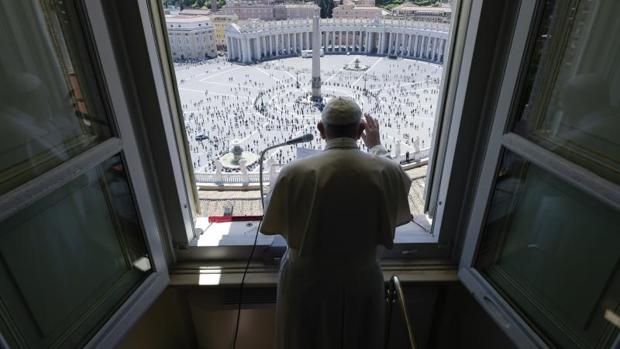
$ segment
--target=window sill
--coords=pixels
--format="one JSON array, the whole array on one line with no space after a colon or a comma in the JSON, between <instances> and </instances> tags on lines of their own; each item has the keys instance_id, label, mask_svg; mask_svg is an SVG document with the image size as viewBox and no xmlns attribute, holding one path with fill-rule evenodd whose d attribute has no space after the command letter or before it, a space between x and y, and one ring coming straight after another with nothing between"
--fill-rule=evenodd
<instances>
[{"instance_id":1,"label":"window sill","mask_svg":"<svg viewBox=\"0 0 620 349\"><path fill-rule=\"evenodd\" d=\"M200 229L202 233L198 238L195 247L211 247L234 246L251 246L254 242L258 221L229 222L221 223L209 223L206 218L199 218L196 222L196 229ZM427 244L437 243L437 237L427 232L420 226L412 222L397 228L394 241L395 244L410 244L414 243ZM266 247L285 247L286 243L281 236L272 236L259 234L257 241L257 246Z\"/></svg>"},{"instance_id":2,"label":"window sill","mask_svg":"<svg viewBox=\"0 0 620 349\"><path fill-rule=\"evenodd\" d=\"M170 271L170 286L225 287L236 287L240 284L246 262L240 261L238 262L206 263L181 263L172 267ZM456 267L440 261L418 261L386 260L381 262L384 276L386 283L394 275L398 275L402 282L454 282L458 280ZM254 287L273 287L277 284L278 276L278 266L256 263L251 265L246 276L245 284Z\"/></svg>"}]
</instances>

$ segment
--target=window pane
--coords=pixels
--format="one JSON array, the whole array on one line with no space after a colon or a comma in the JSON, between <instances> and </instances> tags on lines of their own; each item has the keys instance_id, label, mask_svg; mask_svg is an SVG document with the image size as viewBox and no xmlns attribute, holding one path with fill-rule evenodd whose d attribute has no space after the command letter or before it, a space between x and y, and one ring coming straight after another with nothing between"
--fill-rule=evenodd
<instances>
[{"instance_id":1,"label":"window pane","mask_svg":"<svg viewBox=\"0 0 620 349\"><path fill-rule=\"evenodd\" d=\"M528 74L529 86L523 102L521 120L516 123L515 131L591 170L613 181L620 182L620 84L620 40L617 35L609 35L620 31L620 21L615 17L620 11L620 2L613 0L592 0L588 1L546 1L542 24L537 34L532 62Z\"/></svg>"},{"instance_id":2,"label":"window pane","mask_svg":"<svg viewBox=\"0 0 620 349\"><path fill-rule=\"evenodd\" d=\"M71 11L70 1L43 0L39 2L30 0L3 2L0 6L0 49L2 53L0 60L0 169L0 194L8 191L81 152L109 136L109 128L101 108L93 102L98 100L92 75L90 60L81 40L82 29L76 24L77 14Z\"/></svg>"},{"instance_id":3,"label":"window pane","mask_svg":"<svg viewBox=\"0 0 620 349\"><path fill-rule=\"evenodd\" d=\"M609 207L590 196L511 153L506 153L500 169L477 260L477 267L500 292L540 330L542 334L561 347L594 347L597 342L613 333L613 327L602 318L605 309L617 309L620 305L620 274L618 268L620 257L620 232L617 226L620 219L620 212Z\"/></svg>"},{"instance_id":4,"label":"window pane","mask_svg":"<svg viewBox=\"0 0 620 349\"><path fill-rule=\"evenodd\" d=\"M0 309L0 318L14 320L8 325L14 327L12 332L2 332L5 336L16 333L15 337L6 338L11 342L20 338L28 343L28 347L77 347L84 343L98 327L122 302L150 271L150 263L136 211L120 157L116 156L0 224L0 296L6 307Z\"/></svg>"}]
</instances>

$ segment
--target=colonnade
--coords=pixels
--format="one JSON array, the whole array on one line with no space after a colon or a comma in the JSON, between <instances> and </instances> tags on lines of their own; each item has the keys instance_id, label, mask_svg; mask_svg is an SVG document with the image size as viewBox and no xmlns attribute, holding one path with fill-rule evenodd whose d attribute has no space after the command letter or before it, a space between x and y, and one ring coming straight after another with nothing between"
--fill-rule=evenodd
<instances>
[{"instance_id":1,"label":"colonnade","mask_svg":"<svg viewBox=\"0 0 620 349\"><path fill-rule=\"evenodd\" d=\"M379 21L341 21L333 20L322 20L321 27L321 45L325 53L352 53L373 54L412 58L443 64L448 36L447 26L429 28L409 22ZM226 31L226 37L229 60L250 63L268 59L299 55L304 50L312 50L312 42L311 21L281 21L277 26L270 22L261 26L256 24L242 27L235 24L228 27Z\"/></svg>"}]
</instances>

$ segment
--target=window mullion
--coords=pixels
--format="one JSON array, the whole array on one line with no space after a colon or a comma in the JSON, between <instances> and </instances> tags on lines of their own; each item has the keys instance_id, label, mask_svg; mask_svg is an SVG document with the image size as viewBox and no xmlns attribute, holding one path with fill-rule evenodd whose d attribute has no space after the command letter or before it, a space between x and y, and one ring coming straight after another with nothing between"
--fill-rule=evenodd
<instances>
[{"instance_id":1,"label":"window mullion","mask_svg":"<svg viewBox=\"0 0 620 349\"><path fill-rule=\"evenodd\" d=\"M502 145L506 148L526 159L545 170L565 180L576 187L581 189L589 193L600 200L620 210L620 186L602 178L582 167L514 133L508 133L502 136Z\"/></svg>"},{"instance_id":2,"label":"window mullion","mask_svg":"<svg viewBox=\"0 0 620 349\"><path fill-rule=\"evenodd\" d=\"M78 177L97 166L106 160L123 150L121 139L115 138L110 138L97 145L70 159L56 167L38 176L0 197L0 222L44 197Z\"/></svg>"}]
</instances>

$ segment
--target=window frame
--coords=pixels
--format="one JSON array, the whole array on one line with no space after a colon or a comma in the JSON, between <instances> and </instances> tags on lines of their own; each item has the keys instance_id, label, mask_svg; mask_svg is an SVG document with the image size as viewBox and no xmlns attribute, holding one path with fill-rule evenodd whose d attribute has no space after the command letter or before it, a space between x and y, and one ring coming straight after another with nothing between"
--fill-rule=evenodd
<instances>
[{"instance_id":1,"label":"window frame","mask_svg":"<svg viewBox=\"0 0 620 349\"><path fill-rule=\"evenodd\" d=\"M479 9L474 8L475 0L461 0L456 2L448 47L451 52L444 67L441 90L436 113L435 127L442 125L442 136L436 135L431 141L434 147L429 169L437 164L445 165L426 178L433 176L432 183L428 183L425 195L425 207L429 205L428 192L434 192L438 203L444 202L448 194L449 179L453 168L453 161L448 161L468 151L463 149L458 149L456 145L460 139L459 131L461 125L465 92L471 66L479 20ZM183 123L181 119L183 115L174 72L169 41L167 34L162 8L156 1L150 0L146 8L141 5L140 14L144 23L150 23L144 28L147 45L151 54L158 57L161 69L159 73L164 75L165 85L156 87L161 97L160 101L169 101L174 124L177 143L185 141L186 136ZM391 250L386 251L385 258L394 259L406 259L419 258L444 260L456 264L456 252L458 232L452 229L442 229L442 223L447 220L458 218L461 212L447 211L442 207L437 210L430 233L436 236L436 243L399 243ZM219 260L242 260L249 256L252 245L230 246L196 247L197 237L196 232L184 234L174 230L171 235L175 249L175 255L180 261ZM174 162L183 163L185 176L178 176L183 179L185 188L195 188L189 151L180 152L171 148L169 156L176 158ZM257 249L255 257L267 260L277 260L286 248L280 241L272 245ZM193 192L193 200L197 201L197 193ZM194 223L196 211L192 211ZM158 71L153 68L156 76Z\"/></svg>"},{"instance_id":2,"label":"window frame","mask_svg":"<svg viewBox=\"0 0 620 349\"><path fill-rule=\"evenodd\" d=\"M150 261L151 272L135 288L86 343L85 348L113 348L123 336L169 284L168 264L165 257L160 234L161 229L156 218L156 210L150 190L145 180L146 174L136 135L136 130L132 122L132 113L127 103L124 88L119 79L113 47L109 39L109 30L99 0L77 0L71 2L71 11L75 10L76 20L85 30L83 34L88 46L82 54L89 57L94 75L98 78L93 85L99 88L99 94L105 106L105 116L109 120L112 133L108 138L73 157L16 187L0 196L0 220L4 220L38 201L117 155L121 158L126 169L126 177L139 219ZM7 342L0 336L0 347Z\"/></svg>"},{"instance_id":3,"label":"window frame","mask_svg":"<svg viewBox=\"0 0 620 349\"><path fill-rule=\"evenodd\" d=\"M88 22L94 52L98 59L99 74L106 89L110 110L110 117L116 124L117 136L109 140L123 159L128 173L128 179L144 233L145 241L152 264L152 272L129 296L110 318L106 321L84 347L89 348L106 348L115 346L122 337L150 306L169 283L168 267L164 254L163 247L159 232L160 228L156 219L156 210L150 190L145 180L146 174L136 136L136 131L131 120L132 114L127 102L123 86L120 81L117 64L112 43L109 36L109 29L99 0L85 0L81 3L82 9L80 16ZM83 173L84 169L77 170L70 159L62 169L67 176ZM91 148L93 152L98 150L102 145ZM99 157L100 163L108 158Z\"/></svg>"},{"instance_id":4,"label":"window frame","mask_svg":"<svg viewBox=\"0 0 620 349\"><path fill-rule=\"evenodd\" d=\"M485 220L491 205L491 198L496 182L496 173L503 154L507 151L514 153L534 165L616 208L620 208L620 186L604 179L584 168L558 155L511 131L512 120L515 116L515 111L528 67L534 40L540 23L543 0L521 0L517 20L513 31L510 52L505 68L498 101L494 114L491 132L474 200L460 261L458 274L459 278L490 316L518 347L527 348L547 348L548 344L530 325L528 319L521 315L475 268L475 259L484 228Z\"/></svg>"}]
</instances>

